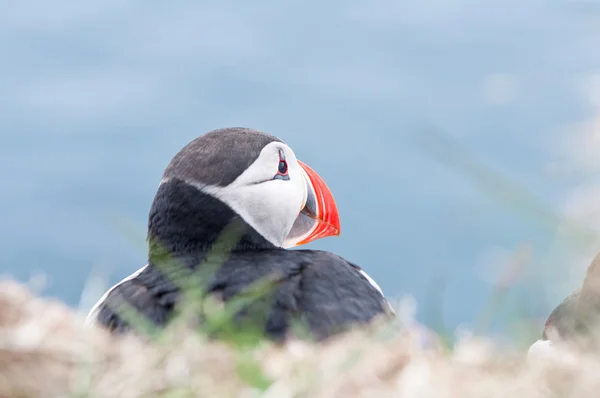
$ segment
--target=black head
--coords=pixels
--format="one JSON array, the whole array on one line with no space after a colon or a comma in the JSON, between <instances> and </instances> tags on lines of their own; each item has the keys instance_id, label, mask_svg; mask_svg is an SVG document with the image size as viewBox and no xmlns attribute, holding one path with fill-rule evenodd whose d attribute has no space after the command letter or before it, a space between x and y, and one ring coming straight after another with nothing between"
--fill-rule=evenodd
<instances>
[{"instance_id":1,"label":"black head","mask_svg":"<svg viewBox=\"0 0 600 398\"><path fill-rule=\"evenodd\" d=\"M246 128L226 128L209 132L192 141L176 154L166 169L151 209L149 220L149 238L162 242L170 251L183 254L207 250L227 225L234 221L248 230L235 250L253 250L276 247L287 247L309 242L316 239L339 234L339 218L333 196L321 178L309 167L296 159L295 152L281 140L269 134Z\"/></svg>"},{"instance_id":2,"label":"black head","mask_svg":"<svg viewBox=\"0 0 600 398\"><path fill-rule=\"evenodd\" d=\"M218 186L223 187L229 185L253 164L267 145L273 142L283 142L279 138L253 129L237 127L238 128L224 128L211 131L193 140L175 155L166 169L163 176L164 179L175 178L190 182L194 182L200 185Z\"/></svg>"}]
</instances>

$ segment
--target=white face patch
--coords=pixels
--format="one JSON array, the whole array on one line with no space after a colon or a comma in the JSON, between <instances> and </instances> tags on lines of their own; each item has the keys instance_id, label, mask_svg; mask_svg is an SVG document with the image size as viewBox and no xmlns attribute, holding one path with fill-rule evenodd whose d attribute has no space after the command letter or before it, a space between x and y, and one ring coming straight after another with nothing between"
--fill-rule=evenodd
<instances>
[{"instance_id":1,"label":"white face patch","mask_svg":"<svg viewBox=\"0 0 600 398\"><path fill-rule=\"evenodd\" d=\"M198 188L227 204L251 226L267 240L278 247L284 247L284 242L294 222L305 203L307 195L306 176L298 162L294 153L286 144L279 142L272 142L264 147L257 159L235 180L226 187L204 186ZM278 173L280 158L280 151L284 155L288 168L289 180L273 179Z\"/></svg>"}]
</instances>

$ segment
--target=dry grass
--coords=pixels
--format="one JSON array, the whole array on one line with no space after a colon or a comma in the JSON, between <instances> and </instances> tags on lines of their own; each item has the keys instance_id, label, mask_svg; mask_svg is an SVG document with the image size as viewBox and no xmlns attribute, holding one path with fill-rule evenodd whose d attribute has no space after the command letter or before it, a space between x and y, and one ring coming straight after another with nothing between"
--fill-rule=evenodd
<instances>
[{"instance_id":1,"label":"dry grass","mask_svg":"<svg viewBox=\"0 0 600 398\"><path fill-rule=\"evenodd\" d=\"M458 344L450 351L438 349L423 350L410 333L394 333L385 337L374 337L372 331L358 331L341 336L324 345L294 342L281 346L266 343L254 348L240 349L221 343L207 341L200 335L172 328L166 340L147 344L134 337L114 338L97 328L85 328L81 319L63 304L35 297L22 285L9 281L0 281L0 397L192 397L199 396L222 397L360 397L364 396L439 397L597 397L600 386L600 361L581 356L574 361L526 363L523 353L495 347L486 341L472 339Z\"/></svg>"}]
</instances>

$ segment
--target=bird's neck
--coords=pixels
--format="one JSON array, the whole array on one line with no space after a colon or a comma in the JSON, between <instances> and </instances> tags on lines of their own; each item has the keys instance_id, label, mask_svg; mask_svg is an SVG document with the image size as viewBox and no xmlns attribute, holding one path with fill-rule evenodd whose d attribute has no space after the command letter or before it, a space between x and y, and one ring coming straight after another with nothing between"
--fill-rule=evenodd
<instances>
[{"instance_id":1,"label":"bird's neck","mask_svg":"<svg viewBox=\"0 0 600 398\"><path fill-rule=\"evenodd\" d=\"M167 256L179 259L187 263L202 260L209 251L226 252L252 251L276 248L263 237L227 205L214 197L180 180L174 179L161 184L155 197L150 211L148 227L149 255L149 262L155 264Z\"/></svg>"}]
</instances>

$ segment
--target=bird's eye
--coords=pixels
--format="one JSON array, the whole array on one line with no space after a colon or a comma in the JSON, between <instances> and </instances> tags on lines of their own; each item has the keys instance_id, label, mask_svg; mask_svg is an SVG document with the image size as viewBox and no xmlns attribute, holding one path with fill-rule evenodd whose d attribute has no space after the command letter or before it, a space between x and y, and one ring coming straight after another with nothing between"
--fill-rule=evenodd
<instances>
[{"instance_id":1,"label":"bird's eye","mask_svg":"<svg viewBox=\"0 0 600 398\"><path fill-rule=\"evenodd\" d=\"M288 166L287 161L286 161L284 152L281 149L279 152L279 156L278 171L276 175L275 175L273 179L284 180L289 180L290 178L288 172Z\"/></svg>"},{"instance_id":2,"label":"bird's eye","mask_svg":"<svg viewBox=\"0 0 600 398\"><path fill-rule=\"evenodd\" d=\"M288 166L286 161L284 160L280 160L278 168L278 172L283 175L287 174L288 170Z\"/></svg>"}]
</instances>

